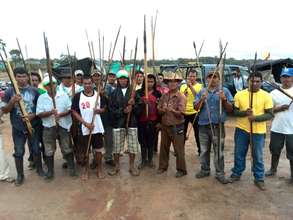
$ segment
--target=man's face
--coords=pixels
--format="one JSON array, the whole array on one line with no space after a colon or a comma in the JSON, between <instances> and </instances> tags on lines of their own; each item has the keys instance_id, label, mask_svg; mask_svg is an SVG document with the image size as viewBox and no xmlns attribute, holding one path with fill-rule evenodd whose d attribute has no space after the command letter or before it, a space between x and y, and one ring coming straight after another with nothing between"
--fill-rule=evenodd
<instances>
[{"instance_id":1,"label":"man's face","mask_svg":"<svg viewBox=\"0 0 293 220\"><path fill-rule=\"evenodd\" d=\"M293 82L293 77L291 76L292 77L288 76L281 76L281 78L280 79L283 86L288 88L292 86Z\"/></svg>"},{"instance_id":2,"label":"man's face","mask_svg":"<svg viewBox=\"0 0 293 220\"><path fill-rule=\"evenodd\" d=\"M255 92L259 91L261 87L262 83L262 81L260 77L252 77L254 78L250 78L249 81L249 83L248 81L250 88L252 85L252 91Z\"/></svg>"},{"instance_id":3,"label":"man's face","mask_svg":"<svg viewBox=\"0 0 293 220\"><path fill-rule=\"evenodd\" d=\"M234 73L236 77L240 77L241 73L240 75L240 71L235 71Z\"/></svg>"},{"instance_id":4,"label":"man's face","mask_svg":"<svg viewBox=\"0 0 293 220\"><path fill-rule=\"evenodd\" d=\"M176 80L169 80L168 82L168 86L169 90L176 90L178 87L178 81Z\"/></svg>"},{"instance_id":5,"label":"man's face","mask_svg":"<svg viewBox=\"0 0 293 220\"><path fill-rule=\"evenodd\" d=\"M88 93L92 91L93 87L93 83L92 79L84 79L83 82L84 91Z\"/></svg>"},{"instance_id":6,"label":"man's face","mask_svg":"<svg viewBox=\"0 0 293 220\"><path fill-rule=\"evenodd\" d=\"M70 76L65 76L67 77L63 77L62 80L62 84L66 87L70 87L72 84L72 77Z\"/></svg>"},{"instance_id":7,"label":"man's face","mask_svg":"<svg viewBox=\"0 0 293 220\"><path fill-rule=\"evenodd\" d=\"M52 93L52 92L51 88L50 83L45 86L43 87L50 93ZM52 86L53 92L55 95L56 93L56 83L51 83L54 85Z\"/></svg>"},{"instance_id":8,"label":"man's face","mask_svg":"<svg viewBox=\"0 0 293 220\"><path fill-rule=\"evenodd\" d=\"M192 72L190 72L188 76L188 81L191 83L195 83L196 81L196 73Z\"/></svg>"},{"instance_id":9,"label":"man's face","mask_svg":"<svg viewBox=\"0 0 293 220\"><path fill-rule=\"evenodd\" d=\"M79 85L82 84L82 74L79 74L75 76L76 85L77 84Z\"/></svg>"},{"instance_id":10,"label":"man's face","mask_svg":"<svg viewBox=\"0 0 293 220\"><path fill-rule=\"evenodd\" d=\"M101 75L97 73L96 73L92 75L93 82L96 84L99 84L101 80Z\"/></svg>"},{"instance_id":11,"label":"man's face","mask_svg":"<svg viewBox=\"0 0 293 220\"><path fill-rule=\"evenodd\" d=\"M142 83L144 79L144 78L143 74L137 74L136 77L136 82L138 85L142 84Z\"/></svg>"},{"instance_id":12,"label":"man's face","mask_svg":"<svg viewBox=\"0 0 293 220\"><path fill-rule=\"evenodd\" d=\"M21 74L17 73L15 77L17 82L20 87L24 87L24 86L28 85L29 78L27 74Z\"/></svg>"},{"instance_id":13,"label":"man's face","mask_svg":"<svg viewBox=\"0 0 293 220\"><path fill-rule=\"evenodd\" d=\"M152 78L148 78L148 89L153 89L154 88L155 80Z\"/></svg>"},{"instance_id":14,"label":"man's face","mask_svg":"<svg viewBox=\"0 0 293 220\"><path fill-rule=\"evenodd\" d=\"M108 77L108 83L110 84L114 84L116 80L116 76L113 74L109 74Z\"/></svg>"},{"instance_id":15,"label":"man's face","mask_svg":"<svg viewBox=\"0 0 293 220\"><path fill-rule=\"evenodd\" d=\"M213 74L211 74L207 76L207 81L209 86L210 83L211 87L217 87L219 84L219 76L216 74L215 73L213 77Z\"/></svg>"},{"instance_id":16,"label":"man's face","mask_svg":"<svg viewBox=\"0 0 293 220\"><path fill-rule=\"evenodd\" d=\"M128 78L122 77L123 78L119 78L118 81L121 87L122 88L126 88L128 84Z\"/></svg>"},{"instance_id":17,"label":"man's face","mask_svg":"<svg viewBox=\"0 0 293 220\"><path fill-rule=\"evenodd\" d=\"M31 76L32 80L32 86L36 87L37 89L40 82L38 77L34 75Z\"/></svg>"},{"instance_id":18,"label":"man's face","mask_svg":"<svg viewBox=\"0 0 293 220\"><path fill-rule=\"evenodd\" d=\"M164 77L161 75L159 75L158 78L158 82L159 84L163 83Z\"/></svg>"}]
</instances>

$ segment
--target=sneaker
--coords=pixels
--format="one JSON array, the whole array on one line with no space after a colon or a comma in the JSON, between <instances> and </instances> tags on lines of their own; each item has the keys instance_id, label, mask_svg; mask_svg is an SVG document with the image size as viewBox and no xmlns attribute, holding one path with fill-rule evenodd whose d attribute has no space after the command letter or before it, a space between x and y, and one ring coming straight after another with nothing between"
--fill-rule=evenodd
<instances>
[{"instance_id":1,"label":"sneaker","mask_svg":"<svg viewBox=\"0 0 293 220\"><path fill-rule=\"evenodd\" d=\"M261 191L265 191L266 190L265 185L263 180L259 181L254 180L256 181L254 181L255 186L257 186Z\"/></svg>"},{"instance_id":2,"label":"sneaker","mask_svg":"<svg viewBox=\"0 0 293 220\"><path fill-rule=\"evenodd\" d=\"M232 173L229 179L230 183L232 183L236 182L240 180L240 176L237 176L233 174Z\"/></svg>"},{"instance_id":3,"label":"sneaker","mask_svg":"<svg viewBox=\"0 0 293 220\"><path fill-rule=\"evenodd\" d=\"M202 178L210 176L210 173L209 172L205 172L201 170L201 171L198 172L195 176L195 177L199 179Z\"/></svg>"}]
</instances>

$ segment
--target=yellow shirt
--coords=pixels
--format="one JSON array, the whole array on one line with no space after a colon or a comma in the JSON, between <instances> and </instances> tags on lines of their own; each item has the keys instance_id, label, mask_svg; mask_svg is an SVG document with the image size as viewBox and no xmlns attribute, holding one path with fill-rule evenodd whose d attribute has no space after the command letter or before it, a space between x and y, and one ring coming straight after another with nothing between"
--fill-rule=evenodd
<instances>
[{"instance_id":1,"label":"yellow shirt","mask_svg":"<svg viewBox=\"0 0 293 220\"><path fill-rule=\"evenodd\" d=\"M180 88L180 92L184 95L186 90L187 94L186 99L186 107L185 114L188 115L195 114L197 112L194 108L193 102L194 102L195 97L192 92L190 88L187 87L187 84L183 84ZM193 85L193 89L195 90L196 94L199 93L203 86L199 83L195 83L197 84Z\"/></svg>"},{"instance_id":2,"label":"yellow shirt","mask_svg":"<svg viewBox=\"0 0 293 220\"><path fill-rule=\"evenodd\" d=\"M273 108L273 103L272 98L269 93L265 91L260 89L257 93L253 93L253 106L252 110L254 115L257 116L261 115L265 113L265 109L269 109ZM248 89L246 89L236 93L234 100L234 104L237 109L238 107L240 111L245 111L249 108L250 104L249 92ZM250 123L248 119L248 117L239 117L237 118L236 127L237 127L248 132L250 132ZM260 134L262 134L266 133L266 122L253 122L253 133Z\"/></svg>"}]
</instances>

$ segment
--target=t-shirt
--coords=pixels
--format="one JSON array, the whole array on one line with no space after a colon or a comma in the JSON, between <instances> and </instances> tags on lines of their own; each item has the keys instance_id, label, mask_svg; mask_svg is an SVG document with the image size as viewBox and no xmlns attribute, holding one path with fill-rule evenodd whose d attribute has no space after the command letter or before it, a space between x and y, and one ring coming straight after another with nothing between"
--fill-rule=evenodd
<instances>
[{"instance_id":1,"label":"t-shirt","mask_svg":"<svg viewBox=\"0 0 293 220\"><path fill-rule=\"evenodd\" d=\"M293 134L293 104L289 104L293 101L291 99L279 91L275 89L270 93L272 97L274 106L279 106L284 105L286 104L290 106L288 110L276 113L272 122L271 131L284 134ZM293 98L293 87L289 88L291 89L283 89L286 93L290 94Z\"/></svg>"},{"instance_id":2,"label":"t-shirt","mask_svg":"<svg viewBox=\"0 0 293 220\"><path fill-rule=\"evenodd\" d=\"M36 108L37 100L39 96L37 89L31 86L27 86L23 88L19 88L22 99L24 101L25 109L28 114L36 112ZM26 127L23 121L21 116L22 116L18 103L14 105L14 107L10 113L10 119L12 127L17 130L22 131L26 131ZM3 100L3 102L7 104L10 100L15 94L13 87L9 87L5 92ZM31 121L32 126L35 127L37 123L37 118L35 118L35 119Z\"/></svg>"},{"instance_id":3,"label":"t-shirt","mask_svg":"<svg viewBox=\"0 0 293 220\"><path fill-rule=\"evenodd\" d=\"M265 113L265 109L272 109L273 105L272 98L269 93L261 89L257 92L253 94L253 106L252 110L254 115L257 116L261 115ZM237 109L238 107L240 111L246 111L250 106L250 94L248 90L249 89L245 89L236 93L234 100L234 104ZM237 127L248 132L250 132L250 123L248 119L248 117L239 117L237 118L236 127ZM254 122L252 123L253 127L253 133L259 134L263 134L266 133L266 122Z\"/></svg>"},{"instance_id":4,"label":"t-shirt","mask_svg":"<svg viewBox=\"0 0 293 220\"><path fill-rule=\"evenodd\" d=\"M186 85L188 84L183 84L180 88L180 92L184 95L186 96L186 101L187 101L186 105L186 109L185 114L188 115L195 114L197 112L194 108L194 101L195 97L192 92L191 89ZM196 83L196 84L192 86L196 93L196 94L199 93L203 86L199 83Z\"/></svg>"},{"instance_id":5,"label":"t-shirt","mask_svg":"<svg viewBox=\"0 0 293 220\"><path fill-rule=\"evenodd\" d=\"M69 97L66 93L62 92L57 92L56 96L55 97L56 108L58 113L61 113L67 111L71 109L71 101ZM47 92L43 94L38 98L37 105L36 114L39 114L43 112L47 112L52 110L53 108L53 103L52 99ZM59 118L58 122L59 126L69 131L72 124L72 119L70 114L66 115L66 116ZM56 125L56 123L54 115L50 115L52 116L42 118L42 125L47 128L48 128L52 127Z\"/></svg>"},{"instance_id":6,"label":"t-shirt","mask_svg":"<svg viewBox=\"0 0 293 220\"><path fill-rule=\"evenodd\" d=\"M95 90L93 96L88 96L83 92L81 92L75 95L72 102L72 110L74 110L79 113L85 122L90 123L92 122L92 120L94 113L94 109L98 94ZM92 134L100 133L104 133L104 130L100 114L96 114L95 117L94 125L94 129L92 130ZM97 108L103 108L105 105L105 98L100 96L98 98L98 103ZM82 123L81 128L81 130L83 135L89 135L89 131Z\"/></svg>"},{"instance_id":7,"label":"t-shirt","mask_svg":"<svg viewBox=\"0 0 293 220\"><path fill-rule=\"evenodd\" d=\"M124 97L126 95L127 89L128 88L121 88L123 95Z\"/></svg>"},{"instance_id":8,"label":"t-shirt","mask_svg":"<svg viewBox=\"0 0 293 220\"><path fill-rule=\"evenodd\" d=\"M59 92L63 92L67 94L70 98L70 99L74 98L72 96L72 92L73 86L67 87L65 86L61 83L62 84L58 85L56 91ZM83 91L83 87L79 86L80 85L75 84L75 94L79 93L79 92Z\"/></svg>"}]
</instances>

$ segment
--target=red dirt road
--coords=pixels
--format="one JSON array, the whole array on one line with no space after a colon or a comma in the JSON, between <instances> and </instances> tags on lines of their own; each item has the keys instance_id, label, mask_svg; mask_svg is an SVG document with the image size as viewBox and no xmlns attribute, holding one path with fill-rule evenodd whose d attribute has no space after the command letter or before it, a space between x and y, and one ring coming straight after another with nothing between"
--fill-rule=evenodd
<instances>
[{"instance_id":1,"label":"red dirt road","mask_svg":"<svg viewBox=\"0 0 293 220\"><path fill-rule=\"evenodd\" d=\"M289 164L283 151L277 176L273 178L266 178L266 185L268 190L264 192L259 191L253 184L253 178L250 171L251 163L248 157L246 170L239 183L224 185L217 182L213 176L214 170L212 165L212 176L201 180L195 179L194 174L199 168L199 161L195 153L194 137L191 137L186 146L186 156L188 171L188 176L179 179L175 179L175 156L170 156L170 166L167 174L157 176L154 169L145 168L139 177L131 177L128 171L128 159L126 154L122 160L122 171L120 176L114 177L107 176L106 180L98 180L93 171L88 181L84 182L79 179L71 179L61 167L63 161L59 150L57 150L55 171L56 175L54 181L47 183L33 172L27 169L27 164L25 164L25 175L26 179L24 185L16 188L13 184L0 183L0 220L42 220L48 219L57 220L62 219L79 220L83 219L138 220L142 219L151 220L171 220L175 219L186 220L200 219L205 220L223 219L228 220L261 220L280 219L293 220L293 186L286 184L289 176ZM229 119L226 128L227 133L225 154L226 174L230 175L230 170L233 165L233 149L234 119ZM12 156L12 146L11 133L7 116L4 117L5 123L3 128L4 144L11 167L11 175L16 175ZM265 157L266 169L269 168L268 140L266 144Z\"/></svg>"}]
</instances>

